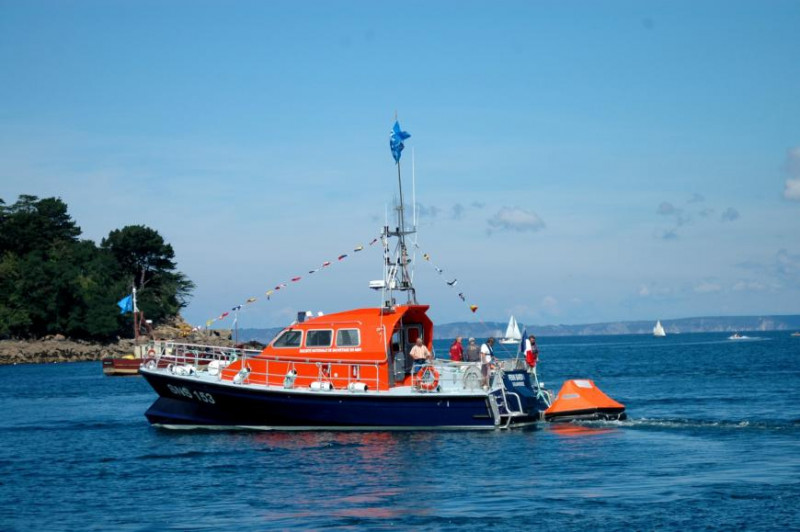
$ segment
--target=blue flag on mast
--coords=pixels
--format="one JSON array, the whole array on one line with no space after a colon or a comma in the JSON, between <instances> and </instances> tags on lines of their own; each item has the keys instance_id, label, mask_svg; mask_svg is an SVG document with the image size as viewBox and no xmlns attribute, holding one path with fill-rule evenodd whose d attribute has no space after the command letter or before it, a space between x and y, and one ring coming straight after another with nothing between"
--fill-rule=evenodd
<instances>
[{"instance_id":1,"label":"blue flag on mast","mask_svg":"<svg viewBox=\"0 0 800 532\"><path fill-rule=\"evenodd\" d=\"M410 134L401 130L399 123L396 119L390 135L390 148L396 164L400 161L401 153L404 148L403 141L411 136Z\"/></svg>"},{"instance_id":2,"label":"blue flag on mast","mask_svg":"<svg viewBox=\"0 0 800 532\"><path fill-rule=\"evenodd\" d=\"M122 299L117 303L121 310L121 314L125 314L125 313L133 311L133 305L132 296L128 295Z\"/></svg>"}]
</instances>

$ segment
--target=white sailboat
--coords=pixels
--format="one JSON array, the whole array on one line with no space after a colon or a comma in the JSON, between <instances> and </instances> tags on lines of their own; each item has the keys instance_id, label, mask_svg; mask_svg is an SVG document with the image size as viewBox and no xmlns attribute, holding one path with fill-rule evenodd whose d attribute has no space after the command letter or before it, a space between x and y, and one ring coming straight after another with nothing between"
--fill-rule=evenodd
<instances>
[{"instance_id":1,"label":"white sailboat","mask_svg":"<svg viewBox=\"0 0 800 532\"><path fill-rule=\"evenodd\" d=\"M513 344L521 342L522 336L520 330L516 321L513 315L510 318L504 337L500 341L501 344Z\"/></svg>"},{"instance_id":2,"label":"white sailboat","mask_svg":"<svg viewBox=\"0 0 800 532\"><path fill-rule=\"evenodd\" d=\"M653 335L656 337L665 337L666 335L665 329L663 327L659 319L653 329Z\"/></svg>"}]
</instances>

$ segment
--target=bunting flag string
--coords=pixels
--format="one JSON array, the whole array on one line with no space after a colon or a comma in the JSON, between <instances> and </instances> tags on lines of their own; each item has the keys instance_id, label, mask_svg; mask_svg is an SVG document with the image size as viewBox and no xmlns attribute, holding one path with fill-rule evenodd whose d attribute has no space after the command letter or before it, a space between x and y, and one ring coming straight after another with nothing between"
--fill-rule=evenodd
<instances>
[{"instance_id":1,"label":"bunting flag string","mask_svg":"<svg viewBox=\"0 0 800 532\"><path fill-rule=\"evenodd\" d=\"M444 274L444 270L436 265L432 260L429 253L423 253L422 256L424 260L432 266L437 273L441 276ZM458 283L458 279L454 278L448 281L445 277L444 281L447 285L455 290ZM463 291L458 291L457 295L462 302L467 303L467 298ZM468 307L472 313L476 313L478 306L473 304L468 303ZM415 248L420 249L419 245L415 243Z\"/></svg>"},{"instance_id":2,"label":"bunting flag string","mask_svg":"<svg viewBox=\"0 0 800 532\"><path fill-rule=\"evenodd\" d=\"M288 282L282 282L275 285L274 288L267 290L265 293L266 300L270 301L273 296L279 291L287 289L289 283L299 283L304 278L298 275L290 278ZM231 312L237 313L245 307L241 304L231 307L231 311L224 312L215 318L208 319L205 323L206 328L210 328L213 323L219 321L223 320L229 316ZM334 262L329 260L322 262L321 266L311 270L308 270L308 274L311 275L331 266ZM336 262L342 262L350 256L346 253L342 253L337 256ZM244 304L245 306L254 303L259 299L256 297L248 297ZM364 245L359 244L353 248L353 253L357 253L365 249ZM379 241L380 237L375 237L367 245L372 246Z\"/></svg>"}]
</instances>

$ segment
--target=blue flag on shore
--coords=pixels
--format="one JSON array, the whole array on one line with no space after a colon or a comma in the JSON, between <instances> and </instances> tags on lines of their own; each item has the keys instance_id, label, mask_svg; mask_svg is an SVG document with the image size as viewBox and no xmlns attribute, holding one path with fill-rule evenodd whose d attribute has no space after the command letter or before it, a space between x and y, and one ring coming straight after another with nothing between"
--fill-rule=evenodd
<instances>
[{"instance_id":1,"label":"blue flag on shore","mask_svg":"<svg viewBox=\"0 0 800 532\"><path fill-rule=\"evenodd\" d=\"M133 311L133 305L132 296L128 295L122 299L117 303L121 310L121 314L125 314L125 313Z\"/></svg>"},{"instance_id":2,"label":"blue flag on shore","mask_svg":"<svg viewBox=\"0 0 800 532\"><path fill-rule=\"evenodd\" d=\"M390 135L390 148L396 164L400 161L401 153L404 148L403 141L411 136L408 132L402 131L397 120L396 119Z\"/></svg>"}]
</instances>

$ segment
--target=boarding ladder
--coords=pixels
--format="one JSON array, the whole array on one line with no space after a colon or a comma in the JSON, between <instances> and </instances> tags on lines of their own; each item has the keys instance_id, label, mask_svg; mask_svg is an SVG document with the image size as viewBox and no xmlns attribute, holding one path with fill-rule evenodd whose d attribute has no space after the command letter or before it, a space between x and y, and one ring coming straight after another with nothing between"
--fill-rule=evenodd
<instances>
[{"instance_id":1,"label":"boarding ladder","mask_svg":"<svg viewBox=\"0 0 800 532\"><path fill-rule=\"evenodd\" d=\"M493 390L489 393L489 402L492 412L495 426L499 428L509 428L513 420L518 417L530 415L523 409L521 397L516 392L508 391L502 384L500 387ZM499 371L494 377L502 382L502 375Z\"/></svg>"}]
</instances>

